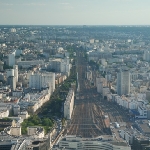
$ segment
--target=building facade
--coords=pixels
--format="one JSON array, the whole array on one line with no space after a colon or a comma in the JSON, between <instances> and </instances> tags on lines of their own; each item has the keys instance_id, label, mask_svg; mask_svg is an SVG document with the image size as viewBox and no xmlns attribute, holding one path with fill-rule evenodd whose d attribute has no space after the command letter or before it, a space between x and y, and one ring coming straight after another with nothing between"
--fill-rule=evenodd
<instances>
[{"instance_id":1,"label":"building facade","mask_svg":"<svg viewBox=\"0 0 150 150\"><path fill-rule=\"evenodd\" d=\"M64 117L67 119L71 119L71 117L74 105L74 90L72 89L70 89L68 94L66 98L66 100L64 104Z\"/></svg>"},{"instance_id":2,"label":"building facade","mask_svg":"<svg viewBox=\"0 0 150 150\"><path fill-rule=\"evenodd\" d=\"M126 95L130 93L130 72L127 70L121 70L117 75L117 94L121 96L122 95Z\"/></svg>"}]
</instances>

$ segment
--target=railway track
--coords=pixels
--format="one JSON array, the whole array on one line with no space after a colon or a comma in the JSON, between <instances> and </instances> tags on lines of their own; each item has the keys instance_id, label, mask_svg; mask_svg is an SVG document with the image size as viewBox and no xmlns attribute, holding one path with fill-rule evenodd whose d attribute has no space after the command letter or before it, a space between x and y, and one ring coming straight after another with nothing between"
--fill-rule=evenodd
<instances>
[{"instance_id":1,"label":"railway track","mask_svg":"<svg viewBox=\"0 0 150 150\"><path fill-rule=\"evenodd\" d=\"M100 100L99 94L96 92L96 88L91 86L85 78L86 68L87 63L86 65L85 59L83 59L83 54L79 52L77 52L77 61L78 81L80 85L80 89L78 94L79 96L78 100L75 100L75 105L74 112L72 116L72 120L70 121L70 125L69 125L67 134L70 135L81 135L81 136L86 138L91 137L95 137L106 134L111 134L110 130L106 125L104 119L104 114L106 114L109 116L109 120L112 122L123 122L127 119L123 112L115 105L104 101L105 100Z\"/></svg>"},{"instance_id":2,"label":"railway track","mask_svg":"<svg viewBox=\"0 0 150 150\"><path fill-rule=\"evenodd\" d=\"M70 126L68 130L68 135L80 135L83 137L95 137L104 134L108 134L104 131L105 125L105 124L102 117L102 112L100 109L100 107L97 107L96 100L93 100L93 91L86 80L85 79L86 67L86 63L84 59L83 58L83 54L79 52L77 52L78 60L77 59L78 64L77 68L78 74L78 81L80 85L80 90L78 94L79 94L79 99L75 101L75 107L71 122L69 126ZM98 97L97 98L98 100Z\"/></svg>"}]
</instances>

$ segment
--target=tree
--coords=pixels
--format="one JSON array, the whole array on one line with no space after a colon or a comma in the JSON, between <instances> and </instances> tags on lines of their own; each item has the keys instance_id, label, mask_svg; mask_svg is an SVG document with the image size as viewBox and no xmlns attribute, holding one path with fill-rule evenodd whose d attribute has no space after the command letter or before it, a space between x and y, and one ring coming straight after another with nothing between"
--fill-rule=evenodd
<instances>
[{"instance_id":1,"label":"tree","mask_svg":"<svg viewBox=\"0 0 150 150\"><path fill-rule=\"evenodd\" d=\"M52 126L52 121L48 118L44 118L42 121L42 125L47 126Z\"/></svg>"}]
</instances>

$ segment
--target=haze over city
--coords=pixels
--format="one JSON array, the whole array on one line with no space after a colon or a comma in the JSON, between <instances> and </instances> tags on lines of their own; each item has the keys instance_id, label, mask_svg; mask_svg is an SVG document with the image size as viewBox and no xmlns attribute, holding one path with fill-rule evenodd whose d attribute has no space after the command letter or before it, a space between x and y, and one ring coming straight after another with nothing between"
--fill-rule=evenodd
<instances>
[{"instance_id":1,"label":"haze over city","mask_svg":"<svg viewBox=\"0 0 150 150\"><path fill-rule=\"evenodd\" d=\"M22 1L18 0L0 0L0 24L3 25L149 25L150 23L149 17L150 11L149 7L150 5L150 0L26 0Z\"/></svg>"},{"instance_id":2,"label":"haze over city","mask_svg":"<svg viewBox=\"0 0 150 150\"><path fill-rule=\"evenodd\" d=\"M150 150L150 21L149 17L150 11L150 0L0 0L0 150L100 150Z\"/></svg>"}]
</instances>

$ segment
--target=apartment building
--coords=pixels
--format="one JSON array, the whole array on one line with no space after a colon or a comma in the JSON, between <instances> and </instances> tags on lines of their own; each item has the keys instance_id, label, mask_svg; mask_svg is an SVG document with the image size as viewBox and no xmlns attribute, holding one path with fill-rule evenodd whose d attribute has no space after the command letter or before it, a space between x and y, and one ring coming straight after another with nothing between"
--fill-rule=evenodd
<instances>
[{"instance_id":1,"label":"apartment building","mask_svg":"<svg viewBox=\"0 0 150 150\"><path fill-rule=\"evenodd\" d=\"M71 119L71 117L74 105L74 90L72 89L70 89L68 94L66 98L66 100L64 104L64 117L67 119Z\"/></svg>"}]
</instances>

